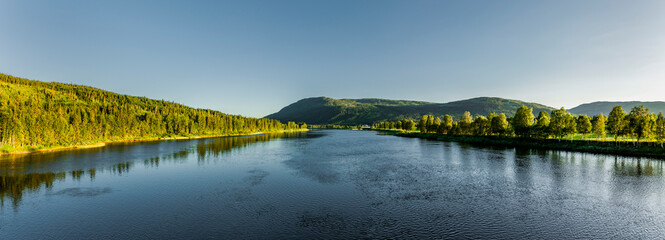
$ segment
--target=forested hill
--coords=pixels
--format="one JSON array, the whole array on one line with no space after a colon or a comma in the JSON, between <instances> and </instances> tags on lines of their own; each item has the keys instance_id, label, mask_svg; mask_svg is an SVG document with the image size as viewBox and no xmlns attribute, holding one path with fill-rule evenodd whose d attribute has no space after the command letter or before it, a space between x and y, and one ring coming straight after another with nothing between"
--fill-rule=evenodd
<instances>
[{"instance_id":1,"label":"forested hill","mask_svg":"<svg viewBox=\"0 0 665 240\"><path fill-rule=\"evenodd\" d=\"M285 121L305 122L309 124L336 124L347 125L370 124L385 121L395 121L407 118L417 120L423 115L433 115L438 118L446 114L451 115L457 118L467 111L474 115L486 115L492 112L512 114L522 105L533 107L533 111L537 113L544 110L549 112L554 109L544 105L500 98L482 97L446 103L437 103L417 101L379 99L336 99L324 97L317 97L303 99L283 108L279 112L266 116L270 118Z\"/></svg>"},{"instance_id":2,"label":"forested hill","mask_svg":"<svg viewBox=\"0 0 665 240\"><path fill-rule=\"evenodd\" d=\"M198 136L236 134L285 130L300 128L295 123L283 124L277 120L248 118L205 109L196 109L172 102L118 94L91 87L77 85L36 81L0 74L0 150L5 151L28 150L48 147L87 144L111 140L174 136Z\"/></svg>"},{"instance_id":3,"label":"forested hill","mask_svg":"<svg viewBox=\"0 0 665 240\"><path fill-rule=\"evenodd\" d=\"M614 106L622 106L624 110L629 110L636 106L641 105L649 109L649 111L657 113L661 112L665 112L665 102L659 102L661 101L653 102L627 101L625 102L618 101L614 102L603 101L599 102L595 102L583 104L568 110L572 113L577 114L582 114L592 116L602 113L606 115L609 114Z\"/></svg>"}]
</instances>

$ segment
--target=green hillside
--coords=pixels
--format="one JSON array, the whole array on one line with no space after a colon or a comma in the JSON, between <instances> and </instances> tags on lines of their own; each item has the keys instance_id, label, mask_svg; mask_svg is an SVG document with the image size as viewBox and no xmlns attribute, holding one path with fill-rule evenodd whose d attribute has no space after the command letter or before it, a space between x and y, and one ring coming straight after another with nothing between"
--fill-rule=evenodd
<instances>
[{"instance_id":1,"label":"green hillside","mask_svg":"<svg viewBox=\"0 0 665 240\"><path fill-rule=\"evenodd\" d=\"M635 106L642 105L650 110L649 111L654 113L665 112L665 102L648 102L632 101L622 102L618 101L614 102L603 101L601 102L595 102L583 104L568 110L575 114L584 114L589 116L596 115L602 113L606 115L611 111L614 106L620 105L624 110L628 112Z\"/></svg>"},{"instance_id":2,"label":"green hillside","mask_svg":"<svg viewBox=\"0 0 665 240\"><path fill-rule=\"evenodd\" d=\"M418 101L375 99L336 99L324 97L305 98L285 107L278 112L267 116L268 118L286 121L305 122L309 124L336 124L347 125L370 124L382 121L394 121L407 118L418 119L423 115L432 115L440 117L447 114L457 117L461 116L465 111L470 111L474 115L486 115L492 112L501 113L512 115L520 106L525 105L533 108L534 114L544 110L550 112L553 108L539 104L499 98L482 97L446 103L435 103Z\"/></svg>"},{"instance_id":3,"label":"green hillside","mask_svg":"<svg viewBox=\"0 0 665 240\"><path fill-rule=\"evenodd\" d=\"M294 123L286 125L276 120L249 118L227 114L207 109L195 109L176 103L118 94L90 87L77 85L36 81L0 74L0 149L4 152L86 144L112 140L175 136L197 136L222 135L274 131L298 128Z\"/></svg>"}]
</instances>

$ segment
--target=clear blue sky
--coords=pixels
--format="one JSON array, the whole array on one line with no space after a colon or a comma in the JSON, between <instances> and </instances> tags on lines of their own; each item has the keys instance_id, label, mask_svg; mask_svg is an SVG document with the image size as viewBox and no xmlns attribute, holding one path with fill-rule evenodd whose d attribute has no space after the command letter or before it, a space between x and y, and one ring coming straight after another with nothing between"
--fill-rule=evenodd
<instances>
[{"instance_id":1,"label":"clear blue sky","mask_svg":"<svg viewBox=\"0 0 665 240\"><path fill-rule=\"evenodd\" d=\"M38 80L82 84L120 93L174 101L194 107L215 109L228 113L259 117L278 111L282 107L304 97L325 96L337 98L359 98L368 97L446 102L481 96L495 96L541 103L555 107L573 107L581 103L600 100L665 100L665 1L530 1L275 1L61 1L1 0L0 5L0 72Z\"/></svg>"}]
</instances>

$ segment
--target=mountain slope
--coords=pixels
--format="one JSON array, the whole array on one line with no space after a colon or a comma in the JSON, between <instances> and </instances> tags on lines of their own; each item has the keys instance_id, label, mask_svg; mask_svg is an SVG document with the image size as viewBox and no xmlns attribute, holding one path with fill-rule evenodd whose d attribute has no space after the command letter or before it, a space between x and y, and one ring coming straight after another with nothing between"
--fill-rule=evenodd
<instances>
[{"instance_id":1,"label":"mountain slope","mask_svg":"<svg viewBox=\"0 0 665 240\"><path fill-rule=\"evenodd\" d=\"M168 136L194 136L235 134L265 131L274 131L297 127L293 124L285 125L276 120L248 118L205 109L197 109L170 102L118 94L90 87L78 85L36 81L0 74L0 150L5 152L53 147L95 143L103 141Z\"/></svg>"},{"instance_id":2,"label":"mountain slope","mask_svg":"<svg viewBox=\"0 0 665 240\"><path fill-rule=\"evenodd\" d=\"M589 116L596 115L602 113L607 116L611 111L613 107L617 105L621 105L625 112L630 112L631 108L640 105L642 105L649 109L650 112L665 112L665 102L659 102L661 101L653 102L629 101L621 102L623 101L608 102L610 101L599 101L590 103L582 104L569 110L571 112L575 114L584 114Z\"/></svg>"},{"instance_id":3,"label":"mountain slope","mask_svg":"<svg viewBox=\"0 0 665 240\"><path fill-rule=\"evenodd\" d=\"M474 115L486 115L492 112L503 113L510 116L522 105L534 108L534 115L543 110L550 112L553 108L544 105L500 98L482 97L446 103L436 103L419 101L376 99L336 99L324 97L316 97L303 99L285 107L278 112L266 117L283 121L305 122L309 124L342 124L346 125L369 124L382 121L394 121L406 118L417 119L424 115L429 114L440 117L447 114L457 117L461 116L465 111L469 111Z\"/></svg>"}]
</instances>

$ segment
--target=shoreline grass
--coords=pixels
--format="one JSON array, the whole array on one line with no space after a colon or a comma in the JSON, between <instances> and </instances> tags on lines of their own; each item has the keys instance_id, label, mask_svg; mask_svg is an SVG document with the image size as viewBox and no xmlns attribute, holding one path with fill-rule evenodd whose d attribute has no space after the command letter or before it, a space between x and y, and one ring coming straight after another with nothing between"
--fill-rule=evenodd
<instances>
[{"instance_id":1,"label":"shoreline grass","mask_svg":"<svg viewBox=\"0 0 665 240\"><path fill-rule=\"evenodd\" d=\"M78 144L66 146L52 146L48 147L38 146L28 146L20 148L9 148L3 147L0 151L0 156L9 155L18 155L35 153L63 151L79 149L97 148L106 146L108 144L128 142L146 142L155 141L180 140L210 138L221 137L246 136L275 133L298 132L308 131L311 129L293 129L289 130L285 130L262 132L237 133L231 134L204 135L188 136L156 136L132 138L108 140L103 140L86 144Z\"/></svg>"},{"instance_id":2,"label":"shoreline grass","mask_svg":"<svg viewBox=\"0 0 665 240\"><path fill-rule=\"evenodd\" d=\"M560 150L582 152L619 155L627 156L650 157L665 159L665 149L659 145L651 143L644 143L637 145L631 141L623 142L605 141L583 140L575 139L571 140L523 138L502 136L479 136L457 135L446 135L430 133L408 132L393 130L378 130L381 132L391 135L403 137L420 138L432 140L452 142L458 142L486 146L490 145L494 146L515 147L535 148L539 149Z\"/></svg>"}]
</instances>

